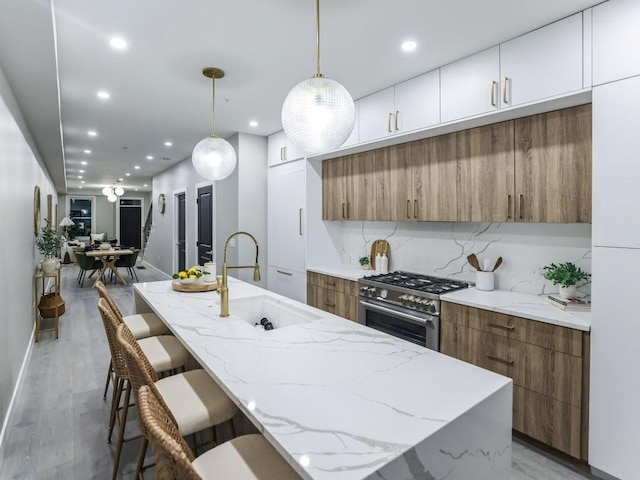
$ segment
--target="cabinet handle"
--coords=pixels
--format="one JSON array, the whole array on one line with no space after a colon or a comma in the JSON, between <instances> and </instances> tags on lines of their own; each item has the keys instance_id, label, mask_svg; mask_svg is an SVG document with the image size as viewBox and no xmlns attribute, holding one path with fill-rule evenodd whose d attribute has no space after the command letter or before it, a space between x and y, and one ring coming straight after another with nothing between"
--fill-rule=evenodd
<instances>
[{"instance_id":1,"label":"cabinet handle","mask_svg":"<svg viewBox=\"0 0 640 480\"><path fill-rule=\"evenodd\" d=\"M347 215L347 219L351 218L350 217L350 202L347 202L347 211L346 209Z\"/></svg>"},{"instance_id":2,"label":"cabinet handle","mask_svg":"<svg viewBox=\"0 0 640 480\"><path fill-rule=\"evenodd\" d=\"M301 236L303 235L302 224L303 209L301 207L299 210L299 235Z\"/></svg>"},{"instance_id":3,"label":"cabinet handle","mask_svg":"<svg viewBox=\"0 0 640 480\"><path fill-rule=\"evenodd\" d=\"M395 130L398 131L399 131L399 112L400 111L396 110L395 115Z\"/></svg>"},{"instance_id":4,"label":"cabinet handle","mask_svg":"<svg viewBox=\"0 0 640 480\"><path fill-rule=\"evenodd\" d=\"M503 78L502 91L502 99L504 104L508 104L507 85L509 81L509 77L504 76Z\"/></svg>"},{"instance_id":5,"label":"cabinet handle","mask_svg":"<svg viewBox=\"0 0 640 480\"><path fill-rule=\"evenodd\" d=\"M497 361L505 364L510 366L514 364L514 361L512 360L506 360L491 354L487 354L487 358L491 360Z\"/></svg>"},{"instance_id":6,"label":"cabinet handle","mask_svg":"<svg viewBox=\"0 0 640 480\"><path fill-rule=\"evenodd\" d=\"M280 150L280 156L281 162L284 161L284 147L281 147Z\"/></svg>"},{"instance_id":7,"label":"cabinet handle","mask_svg":"<svg viewBox=\"0 0 640 480\"><path fill-rule=\"evenodd\" d=\"M411 218L410 211L410 200L407 200L407 219L410 219Z\"/></svg>"},{"instance_id":8,"label":"cabinet handle","mask_svg":"<svg viewBox=\"0 0 640 480\"><path fill-rule=\"evenodd\" d=\"M497 328L510 331L514 331L515 330L515 326L502 325L500 324L489 323L488 326L491 327Z\"/></svg>"},{"instance_id":9,"label":"cabinet handle","mask_svg":"<svg viewBox=\"0 0 640 480\"><path fill-rule=\"evenodd\" d=\"M391 123L392 115L394 115L390 112L388 115L388 132L391 133L392 133Z\"/></svg>"},{"instance_id":10,"label":"cabinet handle","mask_svg":"<svg viewBox=\"0 0 640 480\"><path fill-rule=\"evenodd\" d=\"M292 276L292 273L279 270L277 270L276 269L277 273L289 276Z\"/></svg>"},{"instance_id":11,"label":"cabinet handle","mask_svg":"<svg viewBox=\"0 0 640 480\"><path fill-rule=\"evenodd\" d=\"M283 160L286 161L287 161L287 147L286 145L283 149L284 151L284 155Z\"/></svg>"},{"instance_id":12,"label":"cabinet handle","mask_svg":"<svg viewBox=\"0 0 640 480\"><path fill-rule=\"evenodd\" d=\"M342 206L342 217L343 219L347 218L345 216L345 204L343 201Z\"/></svg>"},{"instance_id":13,"label":"cabinet handle","mask_svg":"<svg viewBox=\"0 0 640 480\"><path fill-rule=\"evenodd\" d=\"M508 194L507 207L507 219L511 219L511 194Z\"/></svg>"},{"instance_id":14,"label":"cabinet handle","mask_svg":"<svg viewBox=\"0 0 640 480\"><path fill-rule=\"evenodd\" d=\"M335 287L336 285L336 283L332 283L326 282L327 287L328 286Z\"/></svg>"},{"instance_id":15,"label":"cabinet handle","mask_svg":"<svg viewBox=\"0 0 640 480\"><path fill-rule=\"evenodd\" d=\"M325 301L324 305L327 307L331 308L335 308L336 305L334 304L326 303Z\"/></svg>"},{"instance_id":16,"label":"cabinet handle","mask_svg":"<svg viewBox=\"0 0 640 480\"><path fill-rule=\"evenodd\" d=\"M519 197L519 218L522 219L523 219L523 215L524 201L523 194L520 194Z\"/></svg>"},{"instance_id":17,"label":"cabinet handle","mask_svg":"<svg viewBox=\"0 0 640 480\"><path fill-rule=\"evenodd\" d=\"M491 105L494 107L498 106L496 104L495 92L497 84L496 81L491 80Z\"/></svg>"},{"instance_id":18,"label":"cabinet handle","mask_svg":"<svg viewBox=\"0 0 640 480\"><path fill-rule=\"evenodd\" d=\"M211 250L204 253L207 255L211 255L213 254L213 250Z\"/></svg>"},{"instance_id":19,"label":"cabinet handle","mask_svg":"<svg viewBox=\"0 0 640 480\"><path fill-rule=\"evenodd\" d=\"M417 218L417 207L418 209L417 199L414 199L414 218L418 219Z\"/></svg>"}]
</instances>

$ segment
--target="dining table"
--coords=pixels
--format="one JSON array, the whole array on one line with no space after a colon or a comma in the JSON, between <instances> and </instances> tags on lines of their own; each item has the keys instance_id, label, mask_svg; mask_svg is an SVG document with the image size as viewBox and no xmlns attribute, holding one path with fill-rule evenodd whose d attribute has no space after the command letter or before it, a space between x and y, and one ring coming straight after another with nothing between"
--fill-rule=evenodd
<instances>
[{"instance_id":1,"label":"dining table","mask_svg":"<svg viewBox=\"0 0 640 480\"><path fill-rule=\"evenodd\" d=\"M134 253L131 249L125 249L114 247L107 249L99 249L86 252L87 257L98 258L102 261L102 266L95 283L102 278L110 270L125 286L127 283L125 278L119 273L115 264L116 262L121 256L130 255Z\"/></svg>"}]
</instances>

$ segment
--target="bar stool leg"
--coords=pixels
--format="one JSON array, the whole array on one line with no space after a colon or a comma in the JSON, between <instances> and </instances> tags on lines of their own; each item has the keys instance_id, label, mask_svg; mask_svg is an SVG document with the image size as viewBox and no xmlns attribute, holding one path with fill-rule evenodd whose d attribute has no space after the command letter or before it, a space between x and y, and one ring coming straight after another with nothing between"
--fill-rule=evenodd
<instances>
[{"instance_id":1,"label":"bar stool leg","mask_svg":"<svg viewBox=\"0 0 640 480\"><path fill-rule=\"evenodd\" d=\"M116 480L118 475L118 470L120 458L124 436L129 405L131 390L131 384L127 380L127 387L125 393L125 402L123 406L123 410L120 418L120 422L118 435L118 439L114 458L114 462L112 476L112 480Z\"/></svg>"}]
</instances>

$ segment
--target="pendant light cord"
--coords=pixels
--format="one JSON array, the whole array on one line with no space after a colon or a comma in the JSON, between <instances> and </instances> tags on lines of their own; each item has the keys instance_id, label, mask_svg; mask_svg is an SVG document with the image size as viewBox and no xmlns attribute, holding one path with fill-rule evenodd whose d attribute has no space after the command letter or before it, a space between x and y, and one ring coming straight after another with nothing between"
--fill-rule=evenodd
<instances>
[{"instance_id":1,"label":"pendant light cord","mask_svg":"<svg viewBox=\"0 0 640 480\"><path fill-rule=\"evenodd\" d=\"M316 54L317 58L316 73L314 77L318 78L323 76L320 70L320 0L316 0Z\"/></svg>"},{"instance_id":2,"label":"pendant light cord","mask_svg":"<svg viewBox=\"0 0 640 480\"><path fill-rule=\"evenodd\" d=\"M212 130L211 137L215 137L215 74L211 76L212 80Z\"/></svg>"}]
</instances>

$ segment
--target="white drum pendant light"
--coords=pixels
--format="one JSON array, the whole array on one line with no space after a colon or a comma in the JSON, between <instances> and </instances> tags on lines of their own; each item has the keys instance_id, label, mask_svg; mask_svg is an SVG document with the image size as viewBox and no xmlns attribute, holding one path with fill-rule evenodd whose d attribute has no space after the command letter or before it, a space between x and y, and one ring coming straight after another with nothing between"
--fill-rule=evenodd
<instances>
[{"instance_id":1,"label":"white drum pendant light","mask_svg":"<svg viewBox=\"0 0 640 480\"><path fill-rule=\"evenodd\" d=\"M210 136L200 141L194 148L192 154L192 163L197 173L203 177L210 180L221 180L229 176L235 168L237 161L236 153L232 146L225 140L215 136L215 80L224 77L224 73L221 69L211 67L203 69L203 75L212 79L213 90L212 127L212 132Z\"/></svg>"},{"instance_id":2,"label":"white drum pendant light","mask_svg":"<svg viewBox=\"0 0 640 480\"><path fill-rule=\"evenodd\" d=\"M338 148L347 140L353 130L355 119L355 108L353 100L348 92L340 83L324 77L320 71L320 13L319 0L316 0L316 73L312 78L302 81L291 90L285 99L282 109L281 118L285 133L290 140L308 156L319 154Z\"/></svg>"}]
</instances>

